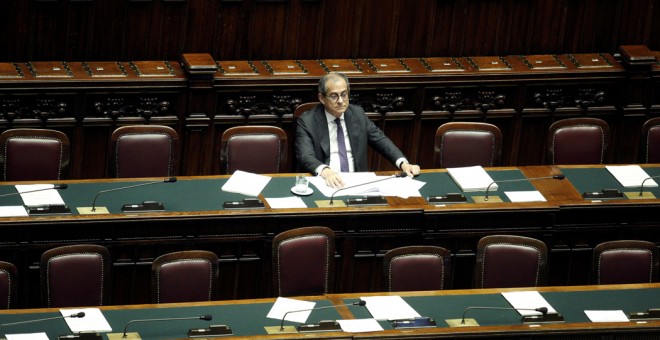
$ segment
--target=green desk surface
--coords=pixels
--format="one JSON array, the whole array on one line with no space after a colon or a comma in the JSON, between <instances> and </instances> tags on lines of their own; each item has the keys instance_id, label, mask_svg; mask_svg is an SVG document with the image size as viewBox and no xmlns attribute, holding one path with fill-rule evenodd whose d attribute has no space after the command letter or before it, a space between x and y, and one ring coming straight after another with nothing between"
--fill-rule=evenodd
<instances>
[{"instance_id":1,"label":"green desk surface","mask_svg":"<svg viewBox=\"0 0 660 340\"><path fill-rule=\"evenodd\" d=\"M213 316L213 321L193 320L138 322L129 325L127 332L138 332L143 339L161 339L184 338L190 328L206 328L210 325L228 325L236 336L251 336L267 335L264 326L279 326L281 321L265 317L273 306L273 302L268 303L253 303L207 306L197 306L173 308L158 308L111 310L104 310L103 314L113 329L112 333L122 333L125 326L130 320L165 318L194 317L209 314ZM7 334L41 332L46 332L50 339L56 339L60 335L72 334L63 319L56 319L42 322L20 325L0 327L0 334ZM59 316L59 313L43 313L39 314L0 314L0 323L4 323ZM339 313L333 307L312 312L307 321L309 323L317 323L323 320L335 320L340 318ZM326 300L318 300L315 307L331 306L330 302ZM285 321L284 325L297 325L299 324ZM103 338L108 339L104 334Z\"/></svg>"},{"instance_id":2,"label":"green desk surface","mask_svg":"<svg viewBox=\"0 0 660 340\"><path fill-rule=\"evenodd\" d=\"M560 167L561 170L566 176L580 194L587 192L599 192L605 189L617 189L621 192L639 192L640 188L623 188L614 177L606 168L564 168ZM660 168L648 167L644 167L644 169L649 176L660 176ZM652 192L656 197L660 197L660 187L654 188L645 187L644 192ZM624 195L623 199L627 199Z\"/></svg>"},{"instance_id":3,"label":"green desk surface","mask_svg":"<svg viewBox=\"0 0 660 340\"><path fill-rule=\"evenodd\" d=\"M622 310L626 313L646 311L650 308L655 308L660 305L660 288L650 288L648 289L611 290L558 292L541 292L541 294L557 312L563 314L566 323L590 322L583 310ZM435 318L438 327L448 327L445 320L450 319L461 319L464 310L469 306L512 307L500 293L494 294L422 296L403 297L405 301L409 304L422 316ZM499 326L520 324L521 316L516 310L471 310L466 313L466 318L473 318L482 326ZM356 318L371 318L366 308L362 309L351 308L351 311ZM380 322L384 329L392 329L390 322ZM347 299L346 304L352 301Z\"/></svg>"},{"instance_id":4,"label":"green desk surface","mask_svg":"<svg viewBox=\"0 0 660 340\"><path fill-rule=\"evenodd\" d=\"M167 212L189 212L222 210L223 202L241 200L250 196L222 191L221 187L227 182L228 178L185 178L173 183L160 183L99 194L96 203L96 207L106 207L112 214L121 214L121 207L125 204L136 204L145 201L153 200L162 202ZM150 182L150 180L139 181L98 182L70 183L67 190L59 190L61 196L74 215L78 214L76 207L91 207L97 192L132 185ZM426 183L419 192L423 197L441 195L448 193L457 193L461 191L452 179L444 172L431 172L419 175L416 179ZM498 183L498 191L491 190L491 196L500 196L504 201L508 201L503 192L508 191L535 190L519 170L492 170L488 172L494 181L517 179L522 179L518 182ZM266 198L294 197L290 190L296 180L292 173L291 177L273 177L261 193ZM329 199L316 190L311 196L301 197L308 207L316 207L315 201ZM22 205L22 201L19 195L0 198L0 205ZM0 190L0 195L17 192L13 185L1 185ZM476 195L484 195L485 192L464 193L468 197Z\"/></svg>"}]
</instances>

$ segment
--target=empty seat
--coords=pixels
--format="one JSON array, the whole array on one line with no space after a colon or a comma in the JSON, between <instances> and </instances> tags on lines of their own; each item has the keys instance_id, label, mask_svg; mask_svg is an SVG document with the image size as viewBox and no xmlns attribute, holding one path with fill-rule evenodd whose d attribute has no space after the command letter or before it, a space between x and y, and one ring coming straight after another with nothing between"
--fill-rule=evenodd
<instances>
[{"instance_id":1,"label":"empty seat","mask_svg":"<svg viewBox=\"0 0 660 340\"><path fill-rule=\"evenodd\" d=\"M652 242L633 240L619 240L600 243L594 249L593 268L592 272L593 282L597 284L616 284L639 283L647 283L656 282L658 277L658 250L656 245Z\"/></svg>"},{"instance_id":2,"label":"empty seat","mask_svg":"<svg viewBox=\"0 0 660 340\"><path fill-rule=\"evenodd\" d=\"M660 118L651 118L645 122L642 128L642 143L641 148L643 151L642 162L647 163L660 163Z\"/></svg>"},{"instance_id":3,"label":"empty seat","mask_svg":"<svg viewBox=\"0 0 660 340\"><path fill-rule=\"evenodd\" d=\"M432 246L407 246L393 249L387 252L384 257L384 281L388 291L406 291L439 290L446 289L448 285L450 274L450 252L444 248Z\"/></svg>"},{"instance_id":4,"label":"empty seat","mask_svg":"<svg viewBox=\"0 0 660 340\"><path fill-rule=\"evenodd\" d=\"M273 239L272 253L273 263L273 276L275 293L280 296L322 295L330 292L334 276L334 262L335 236L333 231L326 227L304 227L286 231L279 234Z\"/></svg>"},{"instance_id":5,"label":"empty seat","mask_svg":"<svg viewBox=\"0 0 660 340\"><path fill-rule=\"evenodd\" d=\"M179 154L179 137L175 130L167 126L153 125L120 126L113 132L111 138L111 148L110 155L111 173L113 177L121 178L142 177L167 177L176 176Z\"/></svg>"},{"instance_id":6,"label":"empty seat","mask_svg":"<svg viewBox=\"0 0 660 340\"><path fill-rule=\"evenodd\" d=\"M484 237L478 241L475 278L475 288L498 288L521 287L532 287L545 285L547 272L547 247L542 241L528 237L509 235L492 235Z\"/></svg>"},{"instance_id":7,"label":"empty seat","mask_svg":"<svg viewBox=\"0 0 660 340\"><path fill-rule=\"evenodd\" d=\"M498 166L501 158L502 138L502 134L498 127L492 124L475 122L451 122L441 125L436 131L434 147L434 166L437 168L447 168L471 166L480 166L487 167Z\"/></svg>"},{"instance_id":8,"label":"empty seat","mask_svg":"<svg viewBox=\"0 0 660 340\"><path fill-rule=\"evenodd\" d=\"M155 259L152 265L151 275L152 303L163 303L209 301L213 300L217 297L218 275L218 258L214 253L206 251L180 251L162 255Z\"/></svg>"},{"instance_id":9,"label":"empty seat","mask_svg":"<svg viewBox=\"0 0 660 340\"><path fill-rule=\"evenodd\" d=\"M15 308L17 304L17 285L18 275L17 268L11 263L0 261L0 309L8 309Z\"/></svg>"},{"instance_id":10,"label":"empty seat","mask_svg":"<svg viewBox=\"0 0 660 340\"><path fill-rule=\"evenodd\" d=\"M0 134L0 166L3 174L2 178L6 181L51 180L60 180L66 178L69 164L70 146L68 137L63 132L45 129L10 129Z\"/></svg>"},{"instance_id":11,"label":"empty seat","mask_svg":"<svg viewBox=\"0 0 660 340\"><path fill-rule=\"evenodd\" d=\"M42 301L44 307L53 308L91 306L99 306L106 305L109 291L111 260L109 252L105 247L98 245L83 244L77 245L64 246L48 250L42 254L40 264Z\"/></svg>"},{"instance_id":12,"label":"empty seat","mask_svg":"<svg viewBox=\"0 0 660 340\"><path fill-rule=\"evenodd\" d=\"M287 135L281 128L274 126L238 126L227 129L223 134L221 140L221 166L223 174L232 174L237 170L261 174L276 173L284 172L287 166L288 142Z\"/></svg>"},{"instance_id":13,"label":"empty seat","mask_svg":"<svg viewBox=\"0 0 660 340\"><path fill-rule=\"evenodd\" d=\"M586 118L570 118L557 121L550 126L547 143L547 148L549 163L555 165L584 164L602 164L610 141L609 125L603 120L596 118Z\"/></svg>"}]
</instances>

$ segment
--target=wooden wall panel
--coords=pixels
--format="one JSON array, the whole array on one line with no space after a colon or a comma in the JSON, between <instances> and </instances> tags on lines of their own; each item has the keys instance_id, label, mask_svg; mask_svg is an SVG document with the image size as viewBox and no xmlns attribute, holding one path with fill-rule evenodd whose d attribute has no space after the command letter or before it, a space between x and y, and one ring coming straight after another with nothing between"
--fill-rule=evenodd
<instances>
[{"instance_id":1,"label":"wooden wall panel","mask_svg":"<svg viewBox=\"0 0 660 340\"><path fill-rule=\"evenodd\" d=\"M186 51L209 53L218 60L238 60L397 57L491 55L601 52L614 53L619 45L644 44L657 51L660 47L660 11L657 0L626 1L566 0L422 0L412 3L408 0L380 1L376 0L264 1L228 1L208 0L186 1L33 1L8 0L0 2L0 44L11 47L0 50L0 60L173 60Z\"/></svg>"}]
</instances>

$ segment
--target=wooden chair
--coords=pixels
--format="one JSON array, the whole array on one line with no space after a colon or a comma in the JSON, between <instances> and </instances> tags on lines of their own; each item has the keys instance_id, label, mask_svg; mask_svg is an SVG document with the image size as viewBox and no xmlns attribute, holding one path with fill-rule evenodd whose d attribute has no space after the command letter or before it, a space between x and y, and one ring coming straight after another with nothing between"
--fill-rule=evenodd
<instances>
[{"instance_id":1,"label":"wooden chair","mask_svg":"<svg viewBox=\"0 0 660 340\"><path fill-rule=\"evenodd\" d=\"M152 303L164 303L210 301L217 298L218 286L219 265L217 255L208 251L192 250L194 251L181 251L165 254L155 259L152 265L151 274Z\"/></svg>"},{"instance_id":2,"label":"wooden chair","mask_svg":"<svg viewBox=\"0 0 660 340\"><path fill-rule=\"evenodd\" d=\"M618 240L600 243L594 249L593 260L592 281L596 284L616 284L639 283L650 283L657 282L658 278L658 268L659 262L657 246L653 242L634 240Z\"/></svg>"},{"instance_id":3,"label":"wooden chair","mask_svg":"<svg viewBox=\"0 0 660 340\"><path fill-rule=\"evenodd\" d=\"M384 257L384 281L385 285L389 291L409 291L440 290L448 288L450 273L450 253L446 248L431 246L407 246L393 249L387 252Z\"/></svg>"},{"instance_id":4,"label":"wooden chair","mask_svg":"<svg viewBox=\"0 0 660 340\"><path fill-rule=\"evenodd\" d=\"M11 309L17 307L17 289L18 273L17 268L13 264L8 262L0 261L0 309Z\"/></svg>"},{"instance_id":5,"label":"wooden chair","mask_svg":"<svg viewBox=\"0 0 660 340\"><path fill-rule=\"evenodd\" d=\"M484 237L478 242L475 278L475 288L498 288L531 287L546 285L547 267L547 248L544 242L536 239L521 236L507 235L493 235Z\"/></svg>"},{"instance_id":6,"label":"wooden chair","mask_svg":"<svg viewBox=\"0 0 660 340\"><path fill-rule=\"evenodd\" d=\"M642 128L642 144L640 148L643 154L642 157L642 162L647 163L660 163L660 117L655 118L651 118L645 122Z\"/></svg>"}]
</instances>

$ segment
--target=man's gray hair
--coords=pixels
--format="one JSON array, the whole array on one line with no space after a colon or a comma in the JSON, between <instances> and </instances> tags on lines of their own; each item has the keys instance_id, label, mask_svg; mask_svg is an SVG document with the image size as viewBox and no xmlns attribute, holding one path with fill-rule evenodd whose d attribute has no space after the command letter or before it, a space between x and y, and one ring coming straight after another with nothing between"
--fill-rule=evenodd
<instances>
[{"instance_id":1,"label":"man's gray hair","mask_svg":"<svg viewBox=\"0 0 660 340\"><path fill-rule=\"evenodd\" d=\"M335 81L339 79L343 79L346 82L347 86L347 91L350 92L350 86L349 81L346 75L342 73L338 72L331 72L319 78L318 87L318 92L324 95L325 95L327 90L326 87L326 83L330 80Z\"/></svg>"}]
</instances>

